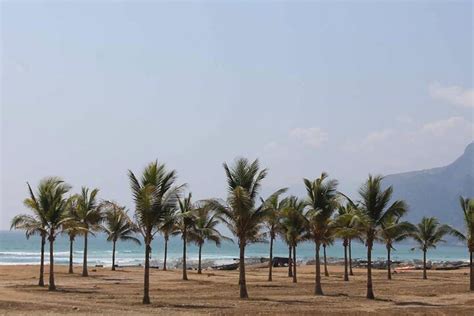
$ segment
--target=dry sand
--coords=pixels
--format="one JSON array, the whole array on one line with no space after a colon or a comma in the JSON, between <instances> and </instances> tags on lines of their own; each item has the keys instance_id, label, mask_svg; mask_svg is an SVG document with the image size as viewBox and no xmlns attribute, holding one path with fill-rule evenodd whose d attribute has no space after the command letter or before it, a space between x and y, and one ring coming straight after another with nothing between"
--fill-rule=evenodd
<instances>
[{"instance_id":1,"label":"dry sand","mask_svg":"<svg viewBox=\"0 0 474 316\"><path fill-rule=\"evenodd\" d=\"M356 268L350 282L344 282L342 278L342 266L330 266L330 277L323 277L323 288L326 295L322 297L313 296L314 280L314 266L298 266L298 283L294 284L287 276L287 268L275 268L273 282L266 282L268 270L261 268L251 268L246 272L250 299L241 301L238 297L238 271L205 271L200 276L194 271L188 271L189 282L180 280L182 272L178 270L169 271L151 270L151 305L145 306L141 304L143 285L143 270L139 268L124 268L114 272L106 268L90 268L90 276L86 278L80 276L80 267L75 267L75 274L69 275L65 266L56 266L56 283L58 291L48 292L47 287L41 288L37 286L38 266L0 266L0 315L76 314L131 315L154 314L164 315L175 314L236 314L240 315L271 314L334 314L341 315L352 314L361 315L372 314L395 315L406 314L429 315L474 315L474 293L468 292L468 269L450 271L429 271L428 280L421 280L421 271L406 271L396 274L391 282L386 280L386 272L382 270L374 270L374 288L377 299L373 301L365 299L366 271ZM44 279L48 280L47 272Z\"/></svg>"}]
</instances>

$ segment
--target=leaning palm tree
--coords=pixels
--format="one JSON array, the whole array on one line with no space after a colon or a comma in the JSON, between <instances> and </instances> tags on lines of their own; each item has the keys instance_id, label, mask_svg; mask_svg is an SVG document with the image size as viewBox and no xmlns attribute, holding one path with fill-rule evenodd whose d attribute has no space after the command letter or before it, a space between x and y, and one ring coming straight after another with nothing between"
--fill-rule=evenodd
<instances>
[{"instance_id":1,"label":"leaning palm tree","mask_svg":"<svg viewBox=\"0 0 474 316\"><path fill-rule=\"evenodd\" d=\"M399 216L388 216L381 224L379 235L380 240L385 244L387 251L387 276L388 280L392 280L391 265L391 249L395 250L393 243L402 241L408 238L413 231L415 227L410 223L406 221L401 222Z\"/></svg>"},{"instance_id":2,"label":"leaning palm tree","mask_svg":"<svg viewBox=\"0 0 474 316\"><path fill-rule=\"evenodd\" d=\"M220 247L222 241L224 240L232 242L232 239L222 235L217 228L217 227L221 221L220 217L215 213L210 210L206 207L198 207L195 211L194 224L190 232L189 237L198 247L198 274L202 274L202 267L201 263L202 249L205 241L210 241L214 242L217 247Z\"/></svg>"},{"instance_id":3,"label":"leaning palm tree","mask_svg":"<svg viewBox=\"0 0 474 316\"><path fill-rule=\"evenodd\" d=\"M349 281L349 273L349 267L352 268L350 252L349 250L349 259L348 256L348 248L350 251L350 244L351 240L360 236L361 232L361 227L360 223L361 219L355 209L349 202L345 205L340 205L338 208L338 214L334 220L333 224L335 237L341 238L343 242L344 252L344 281Z\"/></svg>"},{"instance_id":4,"label":"leaning palm tree","mask_svg":"<svg viewBox=\"0 0 474 316\"><path fill-rule=\"evenodd\" d=\"M178 193L182 190L182 186L174 186L177 178L176 171L167 171L165 165L156 161L149 164L144 170L142 175L139 180L132 171L129 171L129 176L133 197L135 204L135 217L139 230L143 237L145 246L144 288L143 304L150 304L149 289L149 272L150 266L149 261L151 249L151 243L168 211L177 205Z\"/></svg>"},{"instance_id":5,"label":"leaning palm tree","mask_svg":"<svg viewBox=\"0 0 474 316\"><path fill-rule=\"evenodd\" d=\"M160 225L159 230L163 236L164 242L164 252L163 271L167 271L167 262L168 244L170 236L175 235L177 228L177 218L178 220L177 212L177 208L174 206L169 209L169 210L165 212L166 214L161 224Z\"/></svg>"},{"instance_id":6,"label":"leaning palm tree","mask_svg":"<svg viewBox=\"0 0 474 316\"><path fill-rule=\"evenodd\" d=\"M245 249L248 244L264 240L261 232L264 221L267 216L267 212L262 205L256 206L257 197L262 181L267 175L267 169L261 169L258 160L251 162L244 158L236 159L234 166L230 167L225 163L223 164L227 178L227 188L228 192L227 203L217 200L212 200L208 201L209 206L216 211L222 216L231 232L237 237L239 246L239 278L240 298L244 299L248 298L248 294L245 275Z\"/></svg>"},{"instance_id":7,"label":"leaning palm tree","mask_svg":"<svg viewBox=\"0 0 474 316\"><path fill-rule=\"evenodd\" d=\"M272 281L273 253L273 243L276 237L279 228L279 224L282 208L283 210L284 204L281 200L279 200L280 195L286 192L288 188L283 188L278 190L271 195L264 201L262 201L268 213L265 223L267 227L270 239L269 262L269 270L268 281Z\"/></svg>"},{"instance_id":8,"label":"leaning palm tree","mask_svg":"<svg viewBox=\"0 0 474 316\"><path fill-rule=\"evenodd\" d=\"M47 181L45 180L40 183L38 190L38 198L33 192L29 183L27 184L30 197L24 200L24 205L32 211L33 215L25 214L15 216L12 220L10 229L16 229L25 230L26 238L28 239L34 235L40 235L41 239L40 265L39 286L44 286L44 252L47 235L45 213L47 198L48 190Z\"/></svg>"},{"instance_id":9,"label":"leaning palm tree","mask_svg":"<svg viewBox=\"0 0 474 316\"><path fill-rule=\"evenodd\" d=\"M110 201L103 201L99 207L104 215L105 223L101 226L107 235L107 240L113 243L112 252L112 270L115 271L115 261L116 245L117 241L131 241L141 246L141 242L134 236L137 231L137 228L128 215L124 206L121 206L114 202Z\"/></svg>"},{"instance_id":10,"label":"leaning palm tree","mask_svg":"<svg viewBox=\"0 0 474 316\"><path fill-rule=\"evenodd\" d=\"M426 260L427 250L431 248L436 248L436 245L440 242L444 242L443 237L447 235L451 235L460 239L464 239L464 236L459 232L450 226L445 224L440 224L437 218L433 217L423 217L420 223L415 226L410 236L418 243L419 247L418 247L423 253L423 279L427 279L426 264ZM415 248L411 249L414 250Z\"/></svg>"},{"instance_id":11,"label":"leaning palm tree","mask_svg":"<svg viewBox=\"0 0 474 316\"><path fill-rule=\"evenodd\" d=\"M315 295L323 295L323 292L321 284L320 257L319 252L325 238L326 233L330 226L332 216L335 210L338 205L337 180L329 180L327 174L323 172L320 177L312 181L305 179L304 180L307 192L307 205L309 209L306 214L309 224L309 230L312 238L315 244L316 269L315 282Z\"/></svg>"},{"instance_id":12,"label":"leaning palm tree","mask_svg":"<svg viewBox=\"0 0 474 316\"><path fill-rule=\"evenodd\" d=\"M293 283L297 283L297 277L296 250L298 243L307 239L308 235L307 231L308 227L308 223L304 215L304 210L306 205L304 201L300 200L296 196L291 196L282 201L284 207L281 214L281 229L293 252L292 254L293 262L293 272L292 270Z\"/></svg>"},{"instance_id":13,"label":"leaning palm tree","mask_svg":"<svg viewBox=\"0 0 474 316\"><path fill-rule=\"evenodd\" d=\"M474 265L473 261L474 247L474 199L464 198L461 195L460 200L460 204L463 212L466 231L464 238L466 239L468 248L470 255L470 291L474 291Z\"/></svg>"},{"instance_id":14,"label":"leaning palm tree","mask_svg":"<svg viewBox=\"0 0 474 316\"><path fill-rule=\"evenodd\" d=\"M100 209L97 204L97 195L100 189L94 189L90 191L89 188L82 187L81 192L77 198L77 217L85 231L83 232L84 238L83 263L83 269L82 274L83 278L88 276L87 258L88 252L88 237L89 233L93 234L93 232L101 229L101 223L103 219L103 215Z\"/></svg>"},{"instance_id":15,"label":"leaning palm tree","mask_svg":"<svg viewBox=\"0 0 474 316\"><path fill-rule=\"evenodd\" d=\"M187 252L187 244L189 241L188 234L192 230L195 221L195 217L194 213L196 209L191 201L192 195L190 192L188 196L182 199L178 199L178 206L179 206L177 215L176 228L175 234L180 234L183 242L182 270L182 280L188 280L187 273L187 263L186 258Z\"/></svg>"}]
</instances>

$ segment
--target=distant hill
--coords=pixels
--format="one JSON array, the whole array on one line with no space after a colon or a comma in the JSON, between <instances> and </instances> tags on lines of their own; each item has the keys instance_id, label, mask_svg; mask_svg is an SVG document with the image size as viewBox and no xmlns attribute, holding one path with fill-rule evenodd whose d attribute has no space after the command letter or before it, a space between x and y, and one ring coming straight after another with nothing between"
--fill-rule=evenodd
<instances>
[{"instance_id":1,"label":"distant hill","mask_svg":"<svg viewBox=\"0 0 474 316\"><path fill-rule=\"evenodd\" d=\"M406 219L417 222L424 216L437 216L441 222L451 224L458 228L462 228L463 222L462 215L459 203L459 196L470 197L474 198L474 142L467 146L462 156L447 166L443 167L390 175L384 179L384 186L392 185L394 188L394 199L404 199L409 205L410 211Z\"/></svg>"}]
</instances>

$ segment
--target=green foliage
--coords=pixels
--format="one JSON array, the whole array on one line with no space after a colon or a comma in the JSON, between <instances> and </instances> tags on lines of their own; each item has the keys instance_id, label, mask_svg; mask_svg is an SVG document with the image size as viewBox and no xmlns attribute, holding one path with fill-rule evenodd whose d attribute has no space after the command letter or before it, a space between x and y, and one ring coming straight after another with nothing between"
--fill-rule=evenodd
<instances>
[{"instance_id":1,"label":"green foliage","mask_svg":"<svg viewBox=\"0 0 474 316\"><path fill-rule=\"evenodd\" d=\"M415 226L411 236L419 245L419 249L425 251L430 248L436 248L436 245L440 242L446 242L442 239L447 235L451 235L461 239L465 237L456 230L450 226L445 224L440 224L437 218L433 217L423 217L420 223Z\"/></svg>"},{"instance_id":2,"label":"green foliage","mask_svg":"<svg viewBox=\"0 0 474 316\"><path fill-rule=\"evenodd\" d=\"M134 236L138 230L137 226L134 224L128 215L125 207L121 206L114 202L110 201L105 201L100 204L99 208L104 215L104 222L102 225L102 229L107 235L107 241L115 242L119 240L124 241L130 241L140 245L140 241Z\"/></svg>"}]
</instances>

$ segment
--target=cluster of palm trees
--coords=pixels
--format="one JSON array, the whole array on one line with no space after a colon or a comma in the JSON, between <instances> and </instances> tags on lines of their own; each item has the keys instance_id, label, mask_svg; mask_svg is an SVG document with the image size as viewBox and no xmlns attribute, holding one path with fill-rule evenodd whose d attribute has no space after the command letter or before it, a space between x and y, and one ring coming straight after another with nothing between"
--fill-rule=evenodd
<instances>
[{"instance_id":1,"label":"cluster of palm trees","mask_svg":"<svg viewBox=\"0 0 474 316\"><path fill-rule=\"evenodd\" d=\"M140 243L135 234L141 234L145 246L144 289L143 304L149 304L151 244L157 233L164 236L164 254L163 271L167 268L167 244L170 236L180 235L183 241L182 278L187 281L186 244L193 241L199 248L198 274L202 272L201 261L202 247L207 240L219 245L222 241L231 239L222 235L218 229L219 222L226 225L237 241L239 249L239 289L241 298L248 298L245 268L245 250L249 244L269 240L270 253L268 282L272 280L273 242L279 236L288 246L288 274L297 284L297 245L304 241L313 241L315 246L315 295L323 295L320 252L323 247L324 274L328 275L326 255L326 248L340 238L344 249L344 280L348 282L352 271L351 242L355 240L364 242L367 248L367 299L375 298L372 281L372 251L375 241L384 243L387 250L387 278L391 279L391 253L394 243L411 237L423 252L423 277L426 278L426 256L428 249L436 246L448 234L467 241L470 257L470 289L474 292L474 269L473 265L474 241L474 200L460 197L460 200L466 225L465 235L447 225L440 224L436 218L424 218L416 226L402 219L409 209L404 201L392 201L393 187L383 188L381 176L369 176L359 190L359 199L354 201L337 190L338 182L324 173L314 180L304 179L307 197L283 196L287 191L286 187L278 190L265 199L259 197L262 182L269 171L261 168L258 160L250 161L240 157L232 166L223 164L227 180L227 196L226 200L210 199L193 202L191 193L184 195L185 184L177 185L177 171L167 169L165 165L155 161L146 166L139 178L129 170L130 184L135 205L134 220L130 219L124 207L109 201L97 202L97 190L83 188L81 194L65 197L71 187L58 178L47 178L41 182L36 196L28 184L30 197L25 200L25 205L31 209L34 215L19 215L13 219L12 228L25 229L27 237L36 234L41 235L40 285L44 286L43 275L43 253L46 240L50 241L50 278L49 289L54 290L53 252L54 240L59 233L68 233L71 251L70 270L72 274L72 253L74 238L79 235L84 236L84 258L82 275L87 277L87 237L97 231L105 231L113 245L112 269L115 269L115 243L119 240L129 240Z\"/></svg>"}]
</instances>

